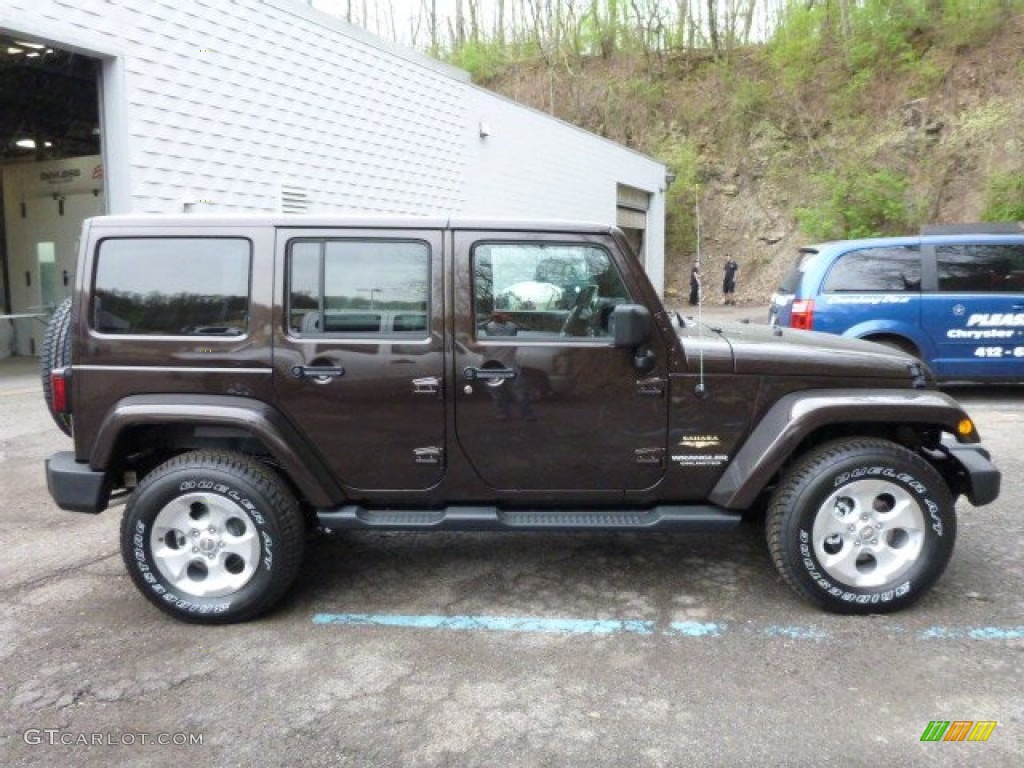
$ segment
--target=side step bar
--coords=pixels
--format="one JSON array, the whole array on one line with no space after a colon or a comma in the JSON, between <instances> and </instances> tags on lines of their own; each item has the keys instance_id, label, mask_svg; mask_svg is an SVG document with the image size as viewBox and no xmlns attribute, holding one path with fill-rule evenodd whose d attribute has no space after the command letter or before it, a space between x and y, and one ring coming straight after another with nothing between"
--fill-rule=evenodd
<instances>
[{"instance_id":1,"label":"side step bar","mask_svg":"<svg viewBox=\"0 0 1024 768\"><path fill-rule=\"evenodd\" d=\"M742 514L707 505L671 505L636 511L610 510L567 510L561 511L507 510L486 506L455 506L432 510L374 510L355 505L347 505L338 509L317 511L317 518L319 526L332 530L369 529L390 530L487 531L574 531L597 530L642 531L715 531L735 526L741 519Z\"/></svg>"}]
</instances>

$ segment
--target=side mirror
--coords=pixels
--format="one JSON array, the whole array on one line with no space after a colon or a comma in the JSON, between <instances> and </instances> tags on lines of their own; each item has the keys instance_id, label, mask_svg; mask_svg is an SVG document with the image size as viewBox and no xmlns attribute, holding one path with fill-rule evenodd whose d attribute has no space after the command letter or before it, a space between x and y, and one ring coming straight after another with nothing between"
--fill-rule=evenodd
<instances>
[{"instance_id":1,"label":"side mirror","mask_svg":"<svg viewBox=\"0 0 1024 768\"><path fill-rule=\"evenodd\" d=\"M652 335L652 319L649 311L644 305L630 304L622 304L614 307L610 321L615 347L634 349L648 342Z\"/></svg>"}]
</instances>

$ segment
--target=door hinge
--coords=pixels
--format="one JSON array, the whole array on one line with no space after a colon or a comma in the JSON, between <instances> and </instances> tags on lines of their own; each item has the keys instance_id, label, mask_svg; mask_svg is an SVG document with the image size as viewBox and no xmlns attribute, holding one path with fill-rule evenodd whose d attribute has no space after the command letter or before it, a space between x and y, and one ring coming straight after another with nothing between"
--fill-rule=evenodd
<instances>
[{"instance_id":1,"label":"door hinge","mask_svg":"<svg viewBox=\"0 0 1024 768\"><path fill-rule=\"evenodd\" d=\"M413 393L419 395L419 394L434 395L439 393L441 382L438 377L425 377L412 380L413 388Z\"/></svg>"},{"instance_id":2,"label":"door hinge","mask_svg":"<svg viewBox=\"0 0 1024 768\"><path fill-rule=\"evenodd\" d=\"M443 454L443 450L438 447L423 447L414 449L414 463L419 464L440 464Z\"/></svg>"},{"instance_id":3,"label":"door hinge","mask_svg":"<svg viewBox=\"0 0 1024 768\"><path fill-rule=\"evenodd\" d=\"M666 380L664 378L657 377L637 381L637 394L644 396L653 396L662 397L665 393Z\"/></svg>"},{"instance_id":4,"label":"door hinge","mask_svg":"<svg viewBox=\"0 0 1024 768\"><path fill-rule=\"evenodd\" d=\"M637 464L663 466L665 453L664 449L658 448L635 449L635 460Z\"/></svg>"}]
</instances>

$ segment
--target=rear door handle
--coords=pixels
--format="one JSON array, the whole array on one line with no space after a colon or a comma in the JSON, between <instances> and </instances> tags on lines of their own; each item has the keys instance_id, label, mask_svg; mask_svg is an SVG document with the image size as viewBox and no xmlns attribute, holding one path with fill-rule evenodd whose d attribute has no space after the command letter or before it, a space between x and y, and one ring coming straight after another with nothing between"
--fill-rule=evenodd
<instances>
[{"instance_id":1,"label":"rear door handle","mask_svg":"<svg viewBox=\"0 0 1024 768\"><path fill-rule=\"evenodd\" d=\"M478 368L470 366L464 369L463 374L465 379L469 381L481 380L488 381L502 381L516 378L517 373L514 369L504 368Z\"/></svg>"}]
</instances>

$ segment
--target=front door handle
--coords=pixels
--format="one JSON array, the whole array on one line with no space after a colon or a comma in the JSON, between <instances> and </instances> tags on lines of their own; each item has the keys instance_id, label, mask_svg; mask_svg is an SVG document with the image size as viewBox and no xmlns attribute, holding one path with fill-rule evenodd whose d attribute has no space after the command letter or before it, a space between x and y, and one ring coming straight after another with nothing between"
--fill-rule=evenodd
<instances>
[{"instance_id":1,"label":"front door handle","mask_svg":"<svg viewBox=\"0 0 1024 768\"><path fill-rule=\"evenodd\" d=\"M296 365L291 368L291 374L298 379L310 378L318 382L325 382L331 379L342 377L345 373L345 369L340 366L312 366Z\"/></svg>"},{"instance_id":2,"label":"front door handle","mask_svg":"<svg viewBox=\"0 0 1024 768\"><path fill-rule=\"evenodd\" d=\"M517 372L513 369L505 368L479 368L470 366L465 368L463 372L464 378L468 381L482 380L485 381L501 381L513 379L517 376Z\"/></svg>"}]
</instances>

